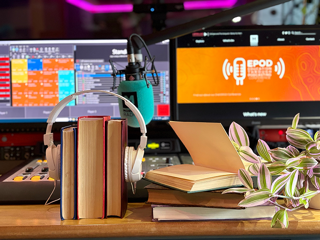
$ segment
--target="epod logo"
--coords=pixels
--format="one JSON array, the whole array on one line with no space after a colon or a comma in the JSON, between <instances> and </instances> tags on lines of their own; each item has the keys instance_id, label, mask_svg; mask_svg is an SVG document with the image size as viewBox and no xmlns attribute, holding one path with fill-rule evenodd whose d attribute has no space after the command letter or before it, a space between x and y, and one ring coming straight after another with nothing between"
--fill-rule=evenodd
<instances>
[{"instance_id":1,"label":"epod logo","mask_svg":"<svg viewBox=\"0 0 320 240\"><path fill-rule=\"evenodd\" d=\"M263 59L257 60L255 59L251 60L247 60L247 61L243 58L238 57L233 60L233 66L228 61L228 59L225 59L222 68L223 75L226 80L228 80L230 75L233 73L233 77L236 81L236 85L243 85L246 78L250 80L256 80L258 81L267 80L271 78L273 71L279 76L279 80L283 78L285 71L285 65L283 59L279 57L279 61L274 66L274 68L272 72L273 61L269 59Z\"/></svg>"}]
</instances>

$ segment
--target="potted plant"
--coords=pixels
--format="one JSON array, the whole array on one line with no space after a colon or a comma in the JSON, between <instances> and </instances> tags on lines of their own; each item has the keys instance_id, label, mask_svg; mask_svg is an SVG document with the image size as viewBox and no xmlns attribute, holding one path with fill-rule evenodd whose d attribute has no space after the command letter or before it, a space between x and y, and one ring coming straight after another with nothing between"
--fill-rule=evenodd
<instances>
[{"instance_id":1,"label":"potted plant","mask_svg":"<svg viewBox=\"0 0 320 240\"><path fill-rule=\"evenodd\" d=\"M276 211L271 223L271 227L287 228L289 224L288 217L288 211L292 211L303 207L308 209L310 200L320 192L320 168L319 164L320 158L320 135L318 130L312 138L307 131L297 128L299 120L299 114L297 114L292 121L292 126L287 129L286 134L286 138L290 145L285 148L280 148L270 149L265 141L259 139L256 148L259 155L258 157L249 146L250 144L248 136L244 129L238 124L234 122L230 125L229 132L229 137L242 160L249 163L246 169L239 169L238 175L244 186L243 188L229 188L222 193L245 193L245 198L239 204L239 206L246 207L251 207L261 205L275 205ZM257 181L258 189L253 188L252 176L257 176ZM279 199L284 199L283 203L278 202ZM273 174L276 178L272 181Z\"/></svg>"}]
</instances>

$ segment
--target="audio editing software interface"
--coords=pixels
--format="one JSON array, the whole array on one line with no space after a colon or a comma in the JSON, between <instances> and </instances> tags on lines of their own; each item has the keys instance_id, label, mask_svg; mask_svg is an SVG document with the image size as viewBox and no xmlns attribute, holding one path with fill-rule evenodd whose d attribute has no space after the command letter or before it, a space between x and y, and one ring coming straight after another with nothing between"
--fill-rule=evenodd
<instances>
[{"instance_id":1,"label":"audio editing software interface","mask_svg":"<svg viewBox=\"0 0 320 240\"><path fill-rule=\"evenodd\" d=\"M113 85L112 68L109 60L112 60L118 70L126 69L127 61L126 40L122 39L118 40L111 39L107 40L58 40L4 41L0 42L0 122L23 122L46 121L52 109L60 100L77 91L90 90L111 90ZM88 115L109 115L114 118L119 118L118 99L108 94L90 93L90 94L78 96L76 100L69 103L60 114L57 121L76 121L79 116ZM155 110L154 120L170 120L170 114L169 41L165 41L147 47L155 58L155 65L157 69L160 82L158 86L153 87L154 94ZM117 76L116 85L119 86L120 78L124 81L124 76ZM152 74L147 74L148 80L153 83ZM143 56L147 56L146 51L142 49Z\"/></svg>"}]
</instances>

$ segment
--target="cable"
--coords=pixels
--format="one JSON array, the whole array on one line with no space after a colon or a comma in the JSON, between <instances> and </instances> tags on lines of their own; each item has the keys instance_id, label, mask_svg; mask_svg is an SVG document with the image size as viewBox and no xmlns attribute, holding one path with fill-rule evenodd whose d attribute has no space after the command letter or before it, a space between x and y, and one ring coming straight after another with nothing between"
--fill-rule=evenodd
<instances>
[{"instance_id":1,"label":"cable","mask_svg":"<svg viewBox=\"0 0 320 240\"><path fill-rule=\"evenodd\" d=\"M151 54L145 42L140 35L134 33L130 35L129 39L131 46L132 44L131 38L134 36L138 37L140 41L141 41L145 48L148 54L150 60L152 59ZM158 86L159 84L159 80L157 71L153 63L152 63L156 76L156 81L154 77L153 78L155 83L156 84L151 84L154 86ZM153 72L152 75L153 76Z\"/></svg>"},{"instance_id":2,"label":"cable","mask_svg":"<svg viewBox=\"0 0 320 240\"><path fill-rule=\"evenodd\" d=\"M51 193L46 201L44 205L49 205L55 202L60 200L60 198L59 198L48 203L48 202L50 199L56 188L56 182L58 181L54 180L54 187Z\"/></svg>"}]
</instances>

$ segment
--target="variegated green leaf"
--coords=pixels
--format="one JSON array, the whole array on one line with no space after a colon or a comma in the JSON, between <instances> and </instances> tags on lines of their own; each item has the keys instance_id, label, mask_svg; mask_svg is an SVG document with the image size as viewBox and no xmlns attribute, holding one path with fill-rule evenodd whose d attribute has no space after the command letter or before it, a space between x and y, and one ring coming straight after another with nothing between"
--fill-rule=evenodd
<instances>
[{"instance_id":1,"label":"variegated green leaf","mask_svg":"<svg viewBox=\"0 0 320 240\"><path fill-rule=\"evenodd\" d=\"M320 177L320 165L319 164L313 168L313 176L315 176Z\"/></svg>"},{"instance_id":2,"label":"variegated green leaf","mask_svg":"<svg viewBox=\"0 0 320 240\"><path fill-rule=\"evenodd\" d=\"M285 148L290 152L291 152L291 154L295 157L299 156L300 155L300 151L296 148L290 145Z\"/></svg>"},{"instance_id":3,"label":"variegated green leaf","mask_svg":"<svg viewBox=\"0 0 320 240\"><path fill-rule=\"evenodd\" d=\"M257 174L258 176L259 168L260 168L259 164L251 164L248 168L248 172L251 174L256 176Z\"/></svg>"},{"instance_id":4,"label":"variegated green leaf","mask_svg":"<svg viewBox=\"0 0 320 240\"><path fill-rule=\"evenodd\" d=\"M277 148L270 150L270 153L272 157L275 161L286 161L291 158L292 158L296 157L286 148Z\"/></svg>"},{"instance_id":5,"label":"variegated green leaf","mask_svg":"<svg viewBox=\"0 0 320 240\"><path fill-rule=\"evenodd\" d=\"M319 141L320 139L319 131L317 131L314 135L314 141Z\"/></svg>"},{"instance_id":6,"label":"variegated green leaf","mask_svg":"<svg viewBox=\"0 0 320 240\"><path fill-rule=\"evenodd\" d=\"M235 142L231 140L231 142L237 151L239 150L240 146Z\"/></svg>"},{"instance_id":7,"label":"variegated green leaf","mask_svg":"<svg viewBox=\"0 0 320 240\"><path fill-rule=\"evenodd\" d=\"M270 148L269 147L265 141L260 139L259 138L257 145L257 151L261 157L265 160L269 162L272 162L272 159L270 154L269 153Z\"/></svg>"},{"instance_id":8,"label":"variegated green leaf","mask_svg":"<svg viewBox=\"0 0 320 240\"><path fill-rule=\"evenodd\" d=\"M304 198L300 198L299 201L299 203L304 205L305 208L308 208L309 206L309 199Z\"/></svg>"},{"instance_id":9,"label":"variegated green leaf","mask_svg":"<svg viewBox=\"0 0 320 240\"><path fill-rule=\"evenodd\" d=\"M242 146L250 146L249 138L245 130L238 124L234 122L232 122L229 128L229 138L236 143L241 147Z\"/></svg>"},{"instance_id":10,"label":"variegated green leaf","mask_svg":"<svg viewBox=\"0 0 320 240\"><path fill-rule=\"evenodd\" d=\"M315 176L314 175L311 179L311 182L313 185L317 190L320 190L320 178Z\"/></svg>"},{"instance_id":11,"label":"variegated green leaf","mask_svg":"<svg viewBox=\"0 0 320 240\"><path fill-rule=\"evenodd\" d=\"M267 167L263 164L261 164L259 171L258 177L257 180L259 189L263 189L265 188L270 189L271 183L271 176L269 171Z\"/></svg>"},{"instance_id":12,"label":"variegated green leaf","mask_svg":"<svg viewBox=\"0 0 320 240\"><path fill-rule=\"evenodd\" d=\"M267 165L268 168L271 175L277 175L282 172L282 171L286 169L286 167L285 163L284 163L280 161L277 161Z\"/></svg>"},{"instance_id":13,"label":"variegated green leaf","mask_svg":"<svg viewBox=\"0 0 320 240\"><path fill-rule=\"evenodd\" d=\"M241 146L239 150L239 154L242 160L252 163L258 163L260 162L260 158L254 153L250 147L246 146Z\"/></svg>"},{"instance_id":14,"label":"variegated green leaf","mask_svg":"<svg viewBox=\"0 0 320 240\"><path fill-rule=\"evenodd\" d=\"M301 189L305 189L304 188L305 175L301 172L299 172L297 184L297 189L299 189L301 195L302 194L304 193L301 193Z\"/></svg>"},{"instance_id":15,"label":"variegated green leaf","mask_svg":"<svg viewBox=\"0 0 320 240\"><path fill-rule=\"evenodd\" d=\"M285 209L281 209L275 214L271 222L271 227L274 228L287 228L289 224L288 215L286 210Z\"/></svg>"},{"instance_id":16,"label":"variegated green leaf","mask_svg":"<svg viewBox=\"0 0 320 240\"><path fill-rule=\"evenodd\" d=\"M290 175L290 173L286 173L288 174L284 174L280 176L276 179L273 182L271 186L271 193L275 194L281 190L285 185L289 179Z\"/></svg>"},{"instance_id":17,"label":"variegated green leaf","mask_svg":"<svg viewBox=\"0 0 320 240\"><path fill-rule=\"evenodd\" d=\"M270 192L266 191L262 191L260 192L254 192L248 195L245 199L241 201L238 205L244 207L249 207L258 206L263 204L267 202L271 197L271 196Z\"/></svg>"},{"instance_id":18,"label":"variegated green leaf","mask_svg":"<svg viewBox=\"0 0 320 240\"><path fill-rule=\"evenodd\" d=\"M293 208L297 207L297 205L298 207L300 203L298 199L291 199L291 203ZM298 189L296 188L295 190L294 197L299 197L300 195L300 193Z\"/></svg>"},{"instance_id":19,"label":"variegated green leaf","mask_svg":"<svg viewBox=\"0 0 320 240\"><path fill-rule=\"evenodd\" d=\"M238 176L240 180L243 184L243 185L249 189L253 189L253 182L251 177L248 172L244 169L239 169L238 172Z\"/></svg>"},{"instance_id":20,"label":"variegated green leaf","mask_svg":"<svg viewBox=\"0 0 320 240\"><path fill-rule=\"evenodd\" d=\"M300 196L301 198L310 199L319 193L320 192L316 191L307 190L307 192Z\"/></svg>"},{"instance_id":21,"label":"variegated green leaf","mask_svg":"<svg viewBox=\"0 0 320 240\"><path fill-rule=\"evenodd\" d=\"M286 195L290 197L293 197L296 187L299 173L299 172L297 169L295 170L294 171L290 173L290 176L286 184L285 189Z\"/></svg>"},{"instance_id":22,"label":"variegated green leaf","mask_svg":"<svg viewBox=\"0 0 320 240\"><path fill-rule=\"evenodd\" d=\"M222 192L222 194L231 193L245 193L249 191L254 191L254 189L240 188L229 188L231 189L227 189Z\"/></svg>"},{"instance_id":23,"label":"variegated green leaf","mask_svg":"<svg viewBox=\"0 0 320 240\"><path fill-rule=\"evenodd\" d=\"M290 168L298 166L301 162L301 160L302 162L301 157L296 157L294 158L288 159L286 162L287 169L288 168Z\"/></svg>"},{"instance_id":24,"label":"variegated green leaf","mask_svg":"<svg viewBox=\"0 0 320 240\"><path fill-rule=\"evenodd\" d=\"M320 150L318 148L318 143L313 141L309 143L306 146L306 148L307 156L316 158L319 157L320 157Z\"/></svg>"},{"instance_id":25,"label":"variegated green leaf","mask_svg":"<svg viewBox=\"0 0 320 240\"><path fill-rule=\"evenodd\" d=\"M311 137L307 131L300 129L296 129L288 128L286 132L286 137L288 142L292 145L300 149L305 149L307 144L313 141L312 137Z\"/></svg>"},{"instance_id":26,"label":"variegated green leaf","mask_svg":"<svg viewBox=\"0 0 320 240\"><path fill-rule=\"evenodd\" d=\"M310 158L304 157L305 158L301 158L301 161L299 165L295 166L296 169L300 169L300 170L304 169L307 170L315 167L318 163L314 158Z\"/></svg>"},{"instance_id":27,"label":"variegated green leaf","mask_svg":"<svg viewBox=\"0 0 320 240\"><path fill-rule=\"evenodd\" d=\"M296 129L298 125L299 119L300 114L298 112L298 115L297 113L293 119L292 124L292 128L295 129Z\"/></svg>"}]
</instances>

